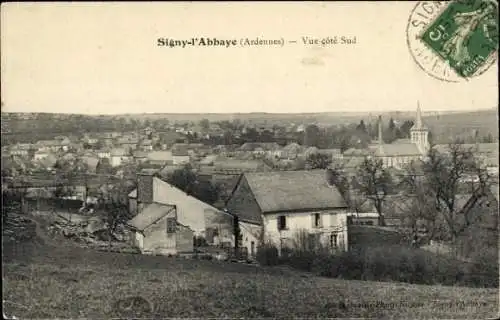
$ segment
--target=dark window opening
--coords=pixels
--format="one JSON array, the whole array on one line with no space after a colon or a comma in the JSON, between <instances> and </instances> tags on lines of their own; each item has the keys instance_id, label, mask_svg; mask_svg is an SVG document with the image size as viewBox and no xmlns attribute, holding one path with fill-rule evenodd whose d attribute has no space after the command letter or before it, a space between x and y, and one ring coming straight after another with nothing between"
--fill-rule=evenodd
<instances>
[{"instance_id":1,"label":"dark window opening","mask_svg":"<svg viewBox=\"0 0 500 320\"><path fill-rule=\"evenodd\" d=\"M314 216L314 225L316 228L321 227L321 217L319 213L316 213Z\"/></svg>"},{"instance_id":2,"label":"dark window opening","mask_svg":"<svg viewBox=\"0 0 500 320\"><path fill-rule=\"evenodd\" d=\"M286 216L279 216L278 219L278 230L285 230L287 228L286 225Z\"/></svg>"},{"instance_id":3,"label":"dark window opening","mask_svg":"<svg viewBox=\"0 0 500 320\"><path fill-rule=\"evenodd\" d=\"M335 247L336 249L337 245L337 234L333 233L330 236L330 245L331 247Z\"/></svg>"},{"instance_id":4,"label":"dark window opening","mask_svg":"<svg viewBox=\"0 0 500 320\"><path fill-rule=\"evenodd\" d=\"M168 234L175 233L176 227L176 222L175 218L167 218L167 232Z\"/></svg>"}]
</instances>

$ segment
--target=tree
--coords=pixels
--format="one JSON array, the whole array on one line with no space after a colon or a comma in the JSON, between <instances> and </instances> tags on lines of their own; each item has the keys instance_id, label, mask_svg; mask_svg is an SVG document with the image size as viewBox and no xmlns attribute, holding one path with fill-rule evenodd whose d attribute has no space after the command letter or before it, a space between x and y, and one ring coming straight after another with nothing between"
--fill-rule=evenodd
<instances>
[{"instance_id":1,"label":"tree","mask_svg":"<svg viewBox=\"0 0 500 320\"><path fill-rule=\"evenodd\" d=\"M305 128L304 144L306 146L313 146L317 147L319 142L320 132L319 128L315 125L310 125Z\"/></svg>"},{"instance_id":2,"label":"tree","mask_svg":"<svg viewBox=\"0 0 500 320\"><path fill-rule=\"evenodd\" d=\"M487 197L492 183L492 178L488 173L486 169L481 166L479 161L475 158L472 150L464 148L461 144L455 142L450 144L446 153L439 153L434 147L429 151L428 158L423 167L425 178L427 182L427 187L431 193L437 213L442 217L445 224L449 239L455 246L459 237L470 228L474 225L477 220L478 216L474 214L474 209L480 202L483 198ZM467 197L465 202L459 206L458 197L459 194Z\"/></svg>"},{"instance_id":3,"label":"tree","mask_svg":"<svg viewBox=\"0 0 500 320\"><path fill-rule=\"evenodd\" d=\"M344 170L341 165L337 165L332 168L327 168L328 183L334 185L339 191L350 210L357 213L361 212L361 206L363 202L359 194L357 194L354 192L351 180Z\"/></svg>"},{"instance_id":4,"label":"tree","mask_svg":"<svg viewBox=\"0 0 500 320\"><path fill-rule=\"evenodd\" d=\"M368 133L367 128L364 122L364 120L361 120L359 124L356 128L357 131L365 133Z\"/></svg>"},{"instance_id":5,"label":"tree","mask_svg":"<svg viewBox=\"0 0 500 320\"><path fill-rule=\"evenodd\" d=\"M128 208L128 201L127 196L129 191L125 183L118 183L105 193L102 193L98 202L98 207L104 215L104 219L106 223L107 236L108 240L108 249L111 249L112 241L115 237L114 236L115 232L131 218Z\"/></svg>"},{"instance_id":6,"label":"tree","mask_svg":"<svg viewBox=\"0 0 500 320\"><path fill-rule=\"evenodd\" d=\"M103 142L100 140L99 140L93 145L93 149L98 150L102 149L104 146Z\"/></svg>"},{"instance_id":7,"label":"tree","mask_svg":"<svg viewBox=\"0 0 500 320\"><path fill-rule=\"evenodd\" d=\"M493 135L490 133L486 134L488 135L482 137L482 142L485 143L493 143L494 141Z\"/></svg>"},{"instance_id":8,"label":"tree","mask_svg":"<svg viewBox=\"0 0 500 320\"><path fill-rule=\"evenodd\" d=\"M410 136L410 129L413 127L414 123L414 122L410 120L405 120L407 121L404 121L399 130L399 138L409 138Z\"/></svg>"},{"instance_id":9,"label":"tree","mask_svg":"<svg viewBox=\"0 0 500 320\"><path fill-rule=\"evenodd\" d=\"M219 190L214 184L209 181L205 181L200 179L192 169L189 165L188 165L180 169L175 170L166 177L167 182L182 190L187 194L192 196L206 203L212 204L216 202L219 198Z\"/></svg>"},{"instance_id":10,"label":"tree","mask_svg":"<svg viewBox=\"0 0 500 320\"><path fill-rule=\"evenodd\" d=\"M306 167L310 169L326 169L330 165L332 161L330 157L326 154L320 153L312 153L307 157L306 162Z\"/></svg>"},{"instance_id":11,"label":"tree","mask_svg":"<svg viewBox=\"0 0 500 320\"><path fill-rule=\"evenodd\" d=\"M209 120L204 118L205 119L200 120L199 124L201 128L205 131L208 131L209 127L210 129L210 124Z\"/></svg>"},{"instance_id":12,"label":"tree","mask_svg":"<svg viewBox=\"0 0 500 320\"><path fill-rule=\"evenodd\" d=\"M192 195L198 199L206 203L211 204L215 203L219 198L219 191L217 187L209 181L205 181L197 179L192 187Z\"/></svg>"},{"instance_id":13,"label":"tree","mask_svg":"<svg viewBox=\"0 0 500 320\"><path fill-rule=\"evenodd\" d=\"M388 127L387 128L384 132L384 134L383 138L386 143L391 143L396 139L398 135L397 128L395 124L393 119L391 118L389 121Z\"/></svg>"},{"instance_id":14,"label":"tree","mask_svg":"<svg viewBox=\"0 0 500 320\"><path fill-rule=\"evenodd\" d=\"M73 196L75 189L75 183L79 176L86 173L86 164L81 161L75 163L67 160L62 159L58 159L54 165L55 173L55 179L54 183L56 187L55 193L54 195L58 198L69 196Z\"/></svg>"},{"instance_id":15,"label":"tree","mask_svg":"<svg viewBox=\"0 0 500 320\"><path fill-rule=\"evenodd\" d=\"M185 192L190 191L189 188L194 184L197 179L196 175L189 166L183 166L185 167L175 170L167 176L167 181L171 184Z\"/></svg>"},{"instance_id":16,"label":"tree","mask_svg":"<svg viewBox=\"0 0 500 320\"><path fill-rule=\"evenodd\" d=\"M383 210L383 205L386 198L392 191L392 179L390 173L384 168L381 160L376 159L366 158L358 169L356 178L355 179L355 188L365 197L372 202L376 209L379 216L379 225L385 225Z\"/></svg>"},{"instance_id":17,"label":"tree","mask_svg":"<svg viewBox=\"0 0 500 320\"><path fill-rule=\"evenodd\" d=\"M402 211L401 224L410 237L414 240L414 245L418 247L419 241L419 231L422 227L426 231L429 239L434 239L437 235L438 239L442 233L438 220L437 212L435 208L433 197L422 170L418 169L413 163L407 169L399 184L399 188L403 199L395 201L396 205Z\"/></svg>"}]
</instances>

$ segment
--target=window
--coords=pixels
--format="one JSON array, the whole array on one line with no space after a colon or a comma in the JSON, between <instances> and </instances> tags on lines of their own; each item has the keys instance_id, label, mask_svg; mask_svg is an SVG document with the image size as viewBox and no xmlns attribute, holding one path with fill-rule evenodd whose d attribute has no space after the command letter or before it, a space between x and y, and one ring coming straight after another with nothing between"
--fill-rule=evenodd
<instances>
[{"instance_id":1,"label":"window","mask_svg":"<svg viewBox=\"0 0 500 320\"><path fill-rule=\"evenodd\" d=\"M321 227L321 215L319 213L315 213L313 218L314 220L314 227L317 228Z\"/></svg>"},{"instance_id":2,"label":"window","mask_svg":"<svg viewBox=\"0 0 500 320\"><path fill-rule=\"evenodd\" d=\"M332 248L336 248L337 246L337 235L336 233L332 233L330 236L330 245Z\"/></svg>"},{"instance_id":3,"label":"window","mask_svg":"<svg viewBox=\"0 0 500 320\"><path fill-rule=\"evenodd\" d=\"M175 218L167 218L167 232L168 234L175 233L176 229L176 222Z\"/></svg>"},{"instance_id":4,"label":"window","mask_svg":"<svg viewBox=\"0 0 500 320\"><path fill-rule=\"evenodd\" d=\"M213 231L213 236L216 237L214 236L219 236L219 232L218 228L213 228L212 233Z\"/></svg>"},{"instance_id":5,"label":"window","mask_svg":"<svg viewBox=\"0 0 500 320\"><path fill-rule=\"evenodd\" d=\"M277 221L278 225L278 230L283 230L287 229L286 224L286 216L279 216Z\"/></svg>"}]
</instances>

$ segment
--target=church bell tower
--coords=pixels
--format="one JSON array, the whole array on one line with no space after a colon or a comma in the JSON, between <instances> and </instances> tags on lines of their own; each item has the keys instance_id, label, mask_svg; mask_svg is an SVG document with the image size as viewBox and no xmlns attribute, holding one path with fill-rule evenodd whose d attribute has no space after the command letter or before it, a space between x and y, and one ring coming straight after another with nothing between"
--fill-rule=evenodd
<instances>
[{"instance_id":1,"label":"church bell tower","mask_svg":"<svg viewBox=\"0 0 500 320\"><path fill-rule=\"evenodd\" d=\"M430 147L428 140L428 136L429 132L423 123L421 113L420 105L421 104L417 103L417 112L414 126L410 129L411 141L412 143L416 144L421 153L423 154L427 153Z\"/></svg>"}]
</instances>

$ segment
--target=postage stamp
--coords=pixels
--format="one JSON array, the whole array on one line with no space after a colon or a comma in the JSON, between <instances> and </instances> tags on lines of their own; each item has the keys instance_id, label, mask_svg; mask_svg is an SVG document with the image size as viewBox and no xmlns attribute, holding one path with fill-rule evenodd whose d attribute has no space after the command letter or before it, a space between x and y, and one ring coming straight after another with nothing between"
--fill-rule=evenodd
<instances>
[{"instance_id":1,"label":"postage stamp","mask_svg":"<svg viewBox=\"0 0 500 320\"><path fill-rule=\"evenodd\" d=\"M446 81L457 82L481 75L490 68L497 58L498 44L498 2L494 0L457 0L452 2L436 1L419 2L415 7L408 22L407 31L407 41L412 56L421 69L436 78Z\"/></svg>"}]
</instances>

